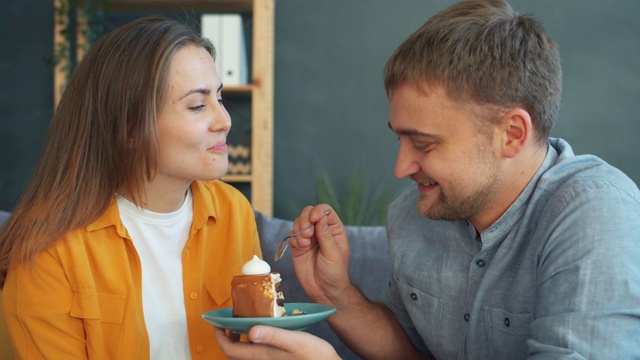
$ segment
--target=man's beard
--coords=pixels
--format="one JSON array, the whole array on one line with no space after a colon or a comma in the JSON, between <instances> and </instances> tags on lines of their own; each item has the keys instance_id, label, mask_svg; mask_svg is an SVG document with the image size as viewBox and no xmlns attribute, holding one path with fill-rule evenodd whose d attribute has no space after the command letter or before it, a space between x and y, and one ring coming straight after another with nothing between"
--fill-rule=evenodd
<instances>
[{"instance_id":1,"label":"man's beard","mask_svg":"<svg viewBox=\"0 0 640 360\"><path fill-rule=\"evenodd\" d=\"M466 196L447 196L444 192L440 191L438 198L430 207L424 203L428 202L427 198L434 195L421 195L416 204L416 208L422 216L435 220L455 221L468 219L484 210L492 197L495 196L498 187L497 182L488 181L470 195Z\"/></svg>"},{"instance_id":2,"label":"man's beard","mask_svg":"<svg viewBox=\"0 0 640 360\"><path fill-rule=\"evenodd\" d=\"M423 216L435 220L445 220L449 221L466 220L481 212L487 208L502 186L498 173L498 165L489 156L488 148L481 148L477 158L477 164L484 164L475 174L476 181L482 181L482 183L476 184L474 188L465 192L451 188L445 193L444 188L439 184L440 188L435 202L428 198L436 195L422 194L417 201L416 205L418 212ZM413 179L419 182L418 175Z\"/></svg>"}]
</instances>

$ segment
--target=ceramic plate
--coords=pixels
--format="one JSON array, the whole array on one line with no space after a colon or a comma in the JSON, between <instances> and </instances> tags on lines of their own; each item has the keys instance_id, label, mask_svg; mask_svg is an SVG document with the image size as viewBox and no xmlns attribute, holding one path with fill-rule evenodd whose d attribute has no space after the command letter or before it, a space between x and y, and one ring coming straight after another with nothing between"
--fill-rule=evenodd
<instances>
[{"instance_id":1,"label":"ceramic plate","mask_svg":"<svg viewBox=\"0 0 640 360\"><path fill-rule=\"evenodd\" d=\"M335 307L329 305L310 303L285 303L285 309L288 316L282 317L233 318L232 313L232 308L228 308L210 311L203 314L203 318L210 323L216 326L227 329L240 334L246 334L252 326L260 324L267 325L290 330L303 330L310 326L326 319L336 311ZM307 312L303 315L291 315L292 310L297 310Z\"/></svg>"}]
</instances>

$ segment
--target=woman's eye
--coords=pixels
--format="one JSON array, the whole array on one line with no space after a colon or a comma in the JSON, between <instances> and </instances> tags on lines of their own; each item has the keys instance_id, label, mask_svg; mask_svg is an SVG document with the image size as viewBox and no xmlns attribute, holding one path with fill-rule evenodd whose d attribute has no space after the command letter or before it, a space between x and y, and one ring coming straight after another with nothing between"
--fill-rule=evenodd
<instances>
[{"instance_id":1,"label":"woman's eye","mask_svg":"<svg viewBox=\"0 0 640 360\"><path fill-rule=\"evenodd\" d=\"M224 106L224 104L223 99L219 98L221 99L218 99L218 103L223 106Z\"/></svg>"},{"instance_id":2,"label":"woman's eye","mask_svg":"<svg viewBox=\"0 0 640 360\"><path fill-rule=\"evenodd\" d=\"M191 110L197 112L202 110L205 106L206 105L202 104L197 106L191 107L188 108Z\"/></svg>"}]
</instances>

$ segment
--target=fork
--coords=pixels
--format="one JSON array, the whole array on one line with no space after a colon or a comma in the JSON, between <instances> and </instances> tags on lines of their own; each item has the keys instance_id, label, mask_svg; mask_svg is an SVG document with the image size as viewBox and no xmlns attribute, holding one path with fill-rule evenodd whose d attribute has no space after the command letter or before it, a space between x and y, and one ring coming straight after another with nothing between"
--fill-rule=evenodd
<instances>
[{"instance_id":1,"label":"fork","mask_svg":"<svg viewBox=\"0 0 640 360\"><path fill-rule=\"evenodd\" d=\"M281 259L289 246L290 240L294 237L301 234L315 224L317 222L312 222L306 226L301 230L293 234L287 236L278 243L274 256L274 260L277 262ZM328 215L330 211L326 210L323 214L323 217Z\"/></svg>"}]
</instances>

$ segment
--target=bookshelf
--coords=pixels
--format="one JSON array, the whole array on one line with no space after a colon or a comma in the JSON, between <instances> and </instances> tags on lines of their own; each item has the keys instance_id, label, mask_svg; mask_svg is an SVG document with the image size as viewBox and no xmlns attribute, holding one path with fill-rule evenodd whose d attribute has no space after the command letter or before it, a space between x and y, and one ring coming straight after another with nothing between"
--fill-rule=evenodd
<instances>
[{"instance_id":1,"label":"bookshelf","mask_svg":"<svg viewBox=\"0 0 640 360\"><path fill-rule=\"evenodd\" d=\"M109 11L185 12L185 9L203 13L249 13L252 21L252 31L251 58L248 59L251 77L249 85L235 86L225 86L222 96L243 97L249 98L251 119L250 170L248 174L230 174L223 177L222 181L249 187L250 200L254 208L269 216L273 215L273 138L274 54L274 28L275 0L107 0ZM65 79L65 71L57 65L54 75L54 99L57 104ZM65 41L60 34L60 14L54 10L54 47ZM75 39L80 50L84 41L82 33L78 31ZM77 23L81 26L83 17L79 9ZM76 56L81 59L82 51L78 50ZM69 0L53 0L55 4Z\"/></svg>"}]
</instances>

